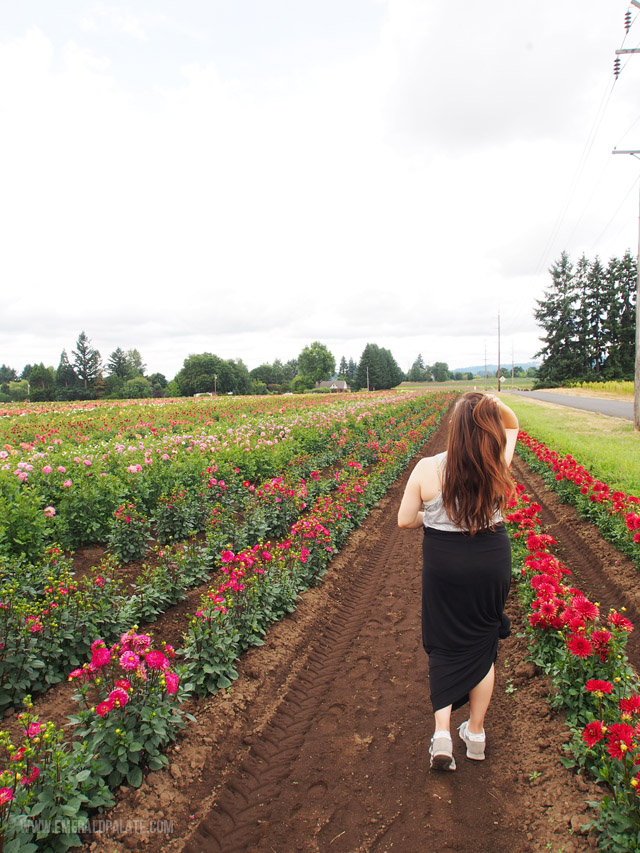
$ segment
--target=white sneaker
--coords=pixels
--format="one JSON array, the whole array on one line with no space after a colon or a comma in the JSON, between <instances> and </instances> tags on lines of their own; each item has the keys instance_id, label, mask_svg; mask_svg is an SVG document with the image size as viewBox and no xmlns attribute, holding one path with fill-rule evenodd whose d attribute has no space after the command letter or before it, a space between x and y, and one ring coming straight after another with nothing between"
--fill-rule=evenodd
<instances>
[{"instance_id":1,"label":"white sneaker","mask_svg":"<svg viewBox=\"0 0 640 853\"><path fill-rule=\"evenodd\" d=\"M430 768L437 770L456 770L455 758L453 756L453 746L451 736L440 736L438 737L432 737L429 750L430 756Z\"/></svg>"},{"instance_id":2,"label":"white sneaker","mask_svg":"<svg viewBox=\"0 0 640 853\"><path fill-rule=\"evenodd\" d=\"M467 758L475 760L485 760L485 755L486 738L483 730L482 740L472 739L468 730L468 725L469 721L467 720L458 727L459 735L466 745L466 754Z\"/></svg>"}]
</instances>

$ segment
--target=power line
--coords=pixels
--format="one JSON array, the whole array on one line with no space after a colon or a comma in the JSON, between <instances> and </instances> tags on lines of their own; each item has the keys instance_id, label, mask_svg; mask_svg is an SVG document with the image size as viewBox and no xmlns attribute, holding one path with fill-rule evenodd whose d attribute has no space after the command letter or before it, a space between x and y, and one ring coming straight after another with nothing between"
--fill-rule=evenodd
<instances>
[{"instance_id":1,"label":"power line","mask_svg":"<svg viewBox=\"0 0 640 853\"><path fill-rule=\"evenodd\" d=\"M614 69L613 81L608 81L604 91L590 131L584 146L570 186L567 198L557 217L556 221L536 267L536 274L540 273L563 225L570 206L575 196L576 188L594 144L598 132L603 120L616 83L621 70L619 56ZM638 15L632 20L628 11L625 16L625 34L622 41L620 50L624 51L624 45L630 30ZM590 204L592 198L606 168L605 166L586 205ZM585 213L586 207L580 216L571 233L571 237ZM640 0L631 0L632 4L640 9Z\"/></svg>"},{"instance_id":2,"label":"power line","mask_svg":"<svg viewBox=\"0 0 640 853\"><path fill-rule=\"evenodd\" d=\"M557 217L556 221L538 262L536 269L536 274L540 273L545 262L548 254L554 244L566 217L567 212L574 197L576 188L585 166L590 152L603 119L616 82L614 78L613 82L608 82L602 97L599 108L584 146L570 186L567 198Z\"/></svg>"}]
</instances>

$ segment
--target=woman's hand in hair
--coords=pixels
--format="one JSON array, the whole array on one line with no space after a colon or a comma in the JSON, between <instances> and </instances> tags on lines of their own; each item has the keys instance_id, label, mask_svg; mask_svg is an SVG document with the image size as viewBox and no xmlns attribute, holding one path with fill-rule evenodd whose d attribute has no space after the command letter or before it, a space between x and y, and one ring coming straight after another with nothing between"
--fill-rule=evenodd
<instances>
[{"instance_id":1,"label":"woman's hand in hair","mask_svg":"<svg viewBox=\"0 0 640 853\"><path fill-rule=\"evenodd\" d=\"M519 425L518 418L511 408L506 405L500 398L492 394L486 394L486 397L497 406L500 412L503 424L506 429L518 429Z\"/></svg>"}]
</instances>

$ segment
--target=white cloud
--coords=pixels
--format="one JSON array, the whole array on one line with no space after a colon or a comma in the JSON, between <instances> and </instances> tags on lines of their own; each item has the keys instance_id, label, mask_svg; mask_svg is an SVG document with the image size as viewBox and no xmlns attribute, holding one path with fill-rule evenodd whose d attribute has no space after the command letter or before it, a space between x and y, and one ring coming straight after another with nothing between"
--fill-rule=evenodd
<instances>
[{"instance_id":1,"label":"white cloud","mask_svg":"<svg viewBox=\"0 0 640 853\"><path fill-rule=\"evenodd\" d=\"M547 280L546 267L560 250L622 254L636 228L628 224L632 203L605 229L634 176L630 164L612 163L599 186L612 145L601 133L551 249L544 248L566 197L610 69L622 20L593 0L567 8L549 3L524 8L499 0L475 8L401 0L358 6L366 39L350 24L351 51L326 29L320 39L301 41L282 67L257 56L253 29L220 52L212 23L212 7L189 0L182 13L141 2L134 6L93 4L61 36L43 14L41 24L0 39L0 79L17 81L0 89L0 110L12 132L3 136L1 226L5 240L0 272L9 292L0 319L6 341L0 359L19 368L28 361L57 362L63 345L70 351L83 328L105 356L117 346L139 348L149 367L173 376L188 353L207 350L255 364L296 355L310 340L324 340L336 356L358 357L367 341L388 347L406 369L420 350L427 361L481 363L486 342L495 352L498 311L520 360L529 360L539 345L531 309ZM633 78L630 67L614 92L606 119L621 135L632 125ZM133 43L145 52L138 76L134 52L123 66L120 51ZM200 48L188 63L176 40L184 38ZM243 33L244 20L226 17L229 38Z\"/></svg>"},{"instance_id":2,"label":"white cloud","mask_svg":"<svg viewBox=\"0 0 640 853\"><path fill-rule=\"evenodd\" d=\"M98 32L106 27L122 33L130 37L143 41L147 41L148 37L146 30L139 17L129 9L124 7L99 2L94 4L80 17L80 26L85 30L92 32Z\"/></svg>"}]
</instances>

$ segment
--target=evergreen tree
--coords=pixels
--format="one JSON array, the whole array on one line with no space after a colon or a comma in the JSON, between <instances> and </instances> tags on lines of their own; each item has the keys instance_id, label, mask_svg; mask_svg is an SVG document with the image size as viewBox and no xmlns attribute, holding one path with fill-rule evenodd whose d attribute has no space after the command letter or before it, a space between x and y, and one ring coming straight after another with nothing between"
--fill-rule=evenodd
<instances>
[{"instance_id":1,"label":"evergreen tree","mask_svg":"<svg viewBox=\"0 0 640 853\"><path fill-rule=\"evenodd\" d=\"M357 368L357 364L351 357L348 362L347 369L347 379L352 381L355 379Z\"/></svg>"},{"instance_id":2,"label":"evergreen tree","mask_svg":"<svg viewBox=\"0 0 640 853\"><path fill-rule=\"evenodd\" d=\"M605 270L598 257L591 264L583 254L573 270L567 254L563 253L559 261L551 268L552 286L545 294L545 299L539 301L535 316L545 333L542 338L544 346L537 355L543 355L543 361L537 373L537 386L558 385L574 379L633 379L635 367L635 335L637 280L637 260L627 251L621 260L611 258Z\"/></svg>"},{"instance_id":3,"label":"evergreen tree","mask_svg":"<svg viewBox=\"0 0 640 853\"><path fill-rule=\"evenodd\" d=\"M419 354L413 363L407 375L407 380L415 382L422 382L427 380L427 372L421 354Z\"/></svg>"},{"instance_id":4,"label":"evergreen tree","mask_svg":"<svg viewBox=\"0 0 640 853\"><path fill-rule=\"evenodd\" d=\"M576 292L577 305L576 314L576 333L577 341L576 346L581 355L581 370L586 378L591 371L592 357L590 350L590 320L588 310L590 279L590 264L584 253L577 262L573 276L574 285Z\"/></svg>"},{"instance_id":5,"label":"evergreen tree","mask_svg":"<svg viewBox=\"0 0 640 853\"><path fill-rule=\"evenodd\" d=\"M77 374L82 381L85 391L88 390L89 386L95 381L100 374L101 368L101 357L99 351L91 346L91 342L83 330L79 336L76 343L77 349L71 352L74 357L74 366Z\"/></svg>"},{"instance_id":6,"label":"evergreen tree","mask_svg":"<svg viewBox=\"0 0 640 853\"><path fill-rule=\"evenodd\" d=\"M596 374L595 379L600 378L603 365L606 359L606 354L607 347L604 334L604 326L609 307L605 283L605 271L599 259L596 257L589 270L587 291L585 295L585 303L583 309L587 319L587 337L584 343L579 341L586 354L587 367Z\"/></svg>"},{"instance_id":7,"label":"evergreen tree","mask_svg":"<svg viewBox=\"0 0 640 853\"><path fill-rule=\"evenodd\" d=\"M607 270L609 303L611 307L610 316L605 326L605 331L609 344L609 352L604 372L608 378L633 380L635 373L635 339L637 284L637 259L627 250L621 260L613 259Z\"/></svg>"},{"instance_id":8,"label":"evergreen tree","mask_svg":"<svg viewBox=\"0 0 640 853\"><path fill-rule=\"evenodd\" d=\"M70 363L65 349L63 349L60 357L60 361L55 376L55 384L57 388L62 388L67 389L75 386L78 381L78 377L73 367Z\"/></svg>"},{"instance_id":9,"label":"evergreen tree","mask_svg":"<svg viewBox=\"0 0 640 853\"><path fill-rule=\"evenodd\" d=\"M124 380L131 374L131 365L127 353L118 346L111 354L107 362L107 368L110 374Z\"/></svg>"},{"instance_id":10,"label":"evergreen tree","mask_svg":"<svg viewBox=\"0 0 640 853\"><path fill-rule=\"evenodd\" d=\"M373 344L368 343L362 353L354 378L356 387L377 390L392 388L399 384L402 380L403 373L389 350Z\"/></svg>"},{"instance_id":11,"label":"evergreen tree","mask_svg":"<svg viewBox=\"0 0 640 853\"><path fill-rule=\"evenodd\" d=\"M18 381L18 376L16 370L4 364L0 365L0 385Z\"/></svg>"},{"instance_id":12,"label":"evergreen tree","mask_svg":"<svg viewBox=\"0 0 640 853\"><path fill-rule=\"evenodd\" d=\"M348 365L346 359L343 354L341 358L338 370L338 378L346 380L348 376Z\"/></svg>"},{"instance_id":13,"label":"evergreen tree","mask_svg":"<svg viewBox=\"0 0 640 853\"><path fill-rule=\"evenodd\" d=\"M54 378L55 374L54 369L45 367L43 363L33 365L29 378L30 392L30 399L34 402L50 400L53 396Z\"/></svg>"},{"instance_id":14,"label":"evergreen tree","mask_svg":"<svg viewBox=\"0 0 640 853\"><path fill-rule=\"evenodd\" d=\"M563 252L559 261L551 268L552 284L550 289L545 291L545 299L536 300L539 307L534 312L536 319L545 332L541 338L544 344L536 356L543 357L538 373L538 384L559 385L568 379L581 378L584 361L584 353L579 350L578 343L577 296L572 265L566 252Z\"/></svg>"},{"instance_id":15,"label":"evergreen tree","mask_svg":"<svg viewBox=\"0 0 640 853\"><path fill-rule=\"evenodd\" d=\"M384 388L393 388L400 384L403 380L404 376L403 372L396 361L389 349L385 348L380 349L384 374Z\"/></svg>"},{"instance_id":16,"label":"evergreen tree","mask_svg":"<svg viewBox=\"0 0 640 853\"><path fill-rule=\"evenodd\" d=\"M279 385L285 381L284 372L284 366L279 359L275 359L271 367L271 383Z\"/></svg>"},{"instance_id":17,"label":"evergreen tree","mask_svg":"<svg viewBox=\"0 0 640 853\"><path fill-rule=\"evenodd\" d=\"M143 362L142 357L138 349L134 348L127 351L126 355L129 367L129 375L131 379L137 376L144 376L147 368Z\"/></svg>"}]
</instances>

